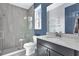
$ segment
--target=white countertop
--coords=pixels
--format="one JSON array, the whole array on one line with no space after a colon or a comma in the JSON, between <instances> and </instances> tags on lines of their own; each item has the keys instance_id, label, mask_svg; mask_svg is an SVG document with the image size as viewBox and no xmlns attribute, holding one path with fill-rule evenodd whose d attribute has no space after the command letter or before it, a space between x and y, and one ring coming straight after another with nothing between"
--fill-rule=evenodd
<instances>
[{"instance_id":1,"label":"white countertop","mask_svg":"<svg viewBox=\"0 0 79 59\"><path fill-rule=\"evenodd\" d=\"M37 36L37 38L51 42L59 45L73 49L79 51L79 39L76 39L72 38L72 39L64 37L60 38L54 37L47 37L46 35L44 36Z\"/></svg>"}]
</instances>

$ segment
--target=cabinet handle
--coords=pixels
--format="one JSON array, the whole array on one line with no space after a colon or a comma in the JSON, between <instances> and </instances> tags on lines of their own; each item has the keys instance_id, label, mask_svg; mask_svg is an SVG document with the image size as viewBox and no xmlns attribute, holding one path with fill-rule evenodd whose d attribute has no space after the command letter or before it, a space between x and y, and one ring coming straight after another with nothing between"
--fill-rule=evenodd
<instances>
[{"instance_id":1,"label":"cabinet handle","mask_svg":"<svg viewBox=\"0 0 79 59\"><path fill-rule=\"evenodd\" d=\"M48 56L50 56L50 49L48 49Z\"/></svg>"},{"instance_id":2,"label":"cabinet handle","mask_svg":"<svg viewBox=\"0 0 79 59\"><path fill-rule=\"evenodd\" d=\"M47 56L51 55L50 54L50 49L47 49L46 52Z\"/></svg>"}]
</instances>

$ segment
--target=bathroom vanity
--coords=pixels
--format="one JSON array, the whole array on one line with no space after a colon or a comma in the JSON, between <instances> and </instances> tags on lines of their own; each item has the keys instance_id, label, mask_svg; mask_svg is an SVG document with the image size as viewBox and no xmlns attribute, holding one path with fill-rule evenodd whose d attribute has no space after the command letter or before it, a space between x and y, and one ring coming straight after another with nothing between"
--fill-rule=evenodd
<instances>
[{"instance_id":1,"label":"bathroom vanity","mask_svg":"<svg viewBox=\"0 0 79 59\"><path fill-rule=\"evenodd\" d=\"M46 37L38 37L37 40L37 52L38 56L78 56L79 54L79 46L78 48L79 44L79 42L78 44L79 40L75 39L77 40L72 39L62 38L64 37L60 38Z\"/></svg>"}]
</instances>

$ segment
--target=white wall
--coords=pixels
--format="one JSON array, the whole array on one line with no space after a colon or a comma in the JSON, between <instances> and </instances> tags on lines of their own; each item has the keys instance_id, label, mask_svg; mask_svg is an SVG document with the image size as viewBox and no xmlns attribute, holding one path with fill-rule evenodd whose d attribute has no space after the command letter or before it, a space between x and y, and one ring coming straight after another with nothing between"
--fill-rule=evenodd
<instances>
[{"instance_id":1,"label":"white wall","mask_svg":"<svg viewBox=\"0 0 79 59\"><path fill-rule=\"evenodd\" d=\"M69 3L63 3L65 4L59 3L55 3L53 6L53 4L47 7L48 17L48 32L60 32L60 30L63 34L65 31L65 7L67 7L74 4L73 2L73 4Z\"/></svg>"}]
</instances>

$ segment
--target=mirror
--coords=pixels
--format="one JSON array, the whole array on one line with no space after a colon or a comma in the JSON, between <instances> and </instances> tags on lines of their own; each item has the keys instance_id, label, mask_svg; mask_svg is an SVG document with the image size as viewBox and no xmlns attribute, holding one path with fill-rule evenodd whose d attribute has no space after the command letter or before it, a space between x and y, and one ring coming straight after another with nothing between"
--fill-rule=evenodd
<instances>
[{"instance_id":1,"label":"mirror","mask_svg":"<svg viewBox=\"0 0 79 59\"><path fill-rule=\"evenodd\" d=\"M41 29L41 3L35 10L35 29L38 29L36 30Z\"/></svg>"},{"instance_id":2,"label":"mirror","mask_svg":"<svg viewBox=\"0 0 79 59\"><path fill-rule=\"evenodd\" d=\"M79 17L77 17L75 23L74 29L74 33L79 33Z\"/></svg>"}]
</instances>

